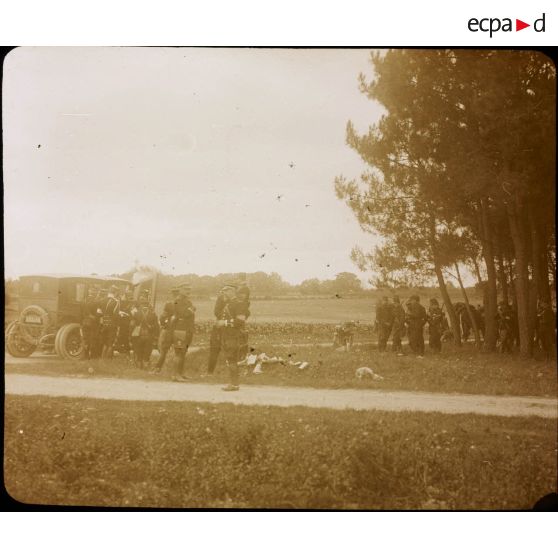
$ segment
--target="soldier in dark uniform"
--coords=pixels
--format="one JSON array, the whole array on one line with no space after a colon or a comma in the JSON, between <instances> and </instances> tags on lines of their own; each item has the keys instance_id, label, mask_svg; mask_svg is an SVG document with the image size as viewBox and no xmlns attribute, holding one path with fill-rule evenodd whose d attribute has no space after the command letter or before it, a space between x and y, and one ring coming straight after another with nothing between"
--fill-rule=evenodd
<instances>
[{"instance_id":1,"label":"soldier in dark uniform","mask_svg":"<svg viewBox=\"0 0 558 558\"><path fill-rule=\"evenodd\" d=\"M239 372L238 367L239 351L242 340L242 332L245 326L245 322L249 315L249 304L246 300L240 299L236 296L236 286L233 284L227 284L222 290L220 297L218 299L219 307L216 306L216 314L218 314L218 318L216 326L220 329L221 347L225 355L230 376L230 384L222 388L225 391L237 391L239 388Z\"/></svg>"},{"instance_id":2,"label":"soldier in dark uniform","mask_svg":"<svg viewBox=\"0 0 558 558\"><path fill-rule=\"evenodd\" d=\"M118 327L115 345L119 353L129 355L131 349L130 345L131 325L131 314L132 310L135 305L133 299L133 292L131 289L127 289L124 293L120 301L120 306L117 323Z\"/></svg>"},{"instance_id":3,"label":"soldier in dark uniform","mask_svg":"<svg viewBox=\"0 0 558 558\"><path fill-rule=\"evenodd\" d=\"M385 351L393 327L394 317L393 307L386 295L378 305L376 311L376 321L378 332L378 347L380 351Z\"/></svg>"},{"instance_id":4,"label":"soldier in dark uniform","mask_svg":"<svg viewBox=\"0 0 558 558\"><path fill-rule=\"evenodd\" d=\"M501 353L512 353L513 340L514 336L514 319L512 310L509 305L502 301L498 303L498 310L497 317L499 337L499 348Z\"/></svg>"},{"instance_id":5,"label":"soldier in dark uniform","mask_svg":"<svg viewBox=\"0 0 558 558\"><path fill-rule=\"evenodd\" d=\"M430 349L434 352L440 352L442 347L441 342L441 337L444 327L444 314L439 305L438 301L433 297L430 301L427 320L429 325L429 343Z\"/></svg>"},{"instance_id":6,"label":"soldier in dark uniform","mask_svg":"<svg viewBox=\"0 0 558 558\"><path fill-rule=\"evenodd\" d=\"M241 304L244 304L249 313L250 301L250 290L247 284L246 279L246 274L241 274L241 281L238 286L236 290L236 294L237 298ZM247 330L245 325L240 332L240 344L239 353L240 359L245 358L248 353L248 335Z\"/></svg>"},{"instance_id":7,"label":"soldier in dark uniform","mask_svg":"<svg viewBox=\"0 0 558 558\"><path fill-rule=\"evenodd\" d=\"M413 353L422 358L424 354L424 342L423 329L427 320L427 316L425 308L420 303L419 295L412 295L407 305L406 321L408 328L409 345Z\"/></svg>"},{"instance_id":8,"label":"soldier in dark uniform","mask_svg":"<svg viewBox=\"0 0 558 558\"><path fill-rule=\"evenodd\" d=\"M543 351L547 360L551 358L556 337L555 338L556 319L553 310L547 302L539 301L537 310L536 327L536 339Z\"/></svg>"},{"instance_id":9,"label":"soldier in dark uniform","mask_svg":"<svg viewBox=\"0 0 558 558\"><path fill-rule=\"evenodd\" d=\"M157 337L158 331L158 322L157 317L153 309L149 303L148 294L144 292L140 296L138 302L132 308L130 312L131 316L131 320L130 324L131 330L131 340L133 348L135 365L143 370L145 364L149 363L154 341Z\"/></svg>"},{"instance_id":10,"label":"soldier in dark uniform","mask_svg":"<svg viewBox=\"0 0 558 558\"><path fill-rule=\"evenodd\" d=\"M212 327L210 334L209 347L209 355L208 360L207 375L212 376L215 371L219 355L222 345L222 327L218 326L216 322ZM216 300L214 308L214 315L217 321L221 320L223 315L223 310L225 306L225 297L224 299L223 288L219 293Z\"/></svg>"},{"instance_id":11,"label":"soldier in dark uniform","mask_svg":"<svg viewBox=\"0 0 558 558\"><path fill-rule=\"evenodd\" d=\"M405 310L401 304L399 296L393 296L393 323L392 350L398 354L402 354L402 339L405 335Z\"/></svg>"},{"instance_id":12,"label":"soldier in dark uniform","mask_svg":"<svg viewBox=\"0 0 558 558\"><path fill-rule=\"evenodd\" d=\"M169 350L172 345L173 337L171 326L171 321L174 311L174 305L177 300L179 292L179 288L174 288L170 290L171 300L166 302L159 320L160 326L160 330L158 344L159 358L153 370L153 373L159 374L161 371L166 359Z\"/></svg>"},{"instance_id":13,"label":"soldier in dark uniform","mask_svg":"<svg viewBox=\"0 0 558 558\"><path fill-rule=\"evenodd\" d=\"M485 338L485 319L484 306L480 304L477 304L476 311L476 317L478 318L478 322L479 330L481 334L483 339Z\"/></svg>"},{"instance_id":14,"label":"soldier in dark uniform","mask_svg":"<svg viewBox=\"0 0 558 558\"><path fill-rule=\"evenodd\" d=\"M113 352L117 329L117 322L120 303L118 299L119 289L114 285L109 288L108 296L101 301L99 306L102 313L101 318L101 323L100 334L102 346L101 358L106 358L111 359L113 356Z\"/></svg>"},{"instance_id":15,"label":"soldier in dark uniform","mask_svg":"<svg viewBox=\"0 0 558 558\"><path fill-rule=\"evenodd\" d=\"M90 287L86 298L83 305L81 328L83 343L83 351L82 358L86 360L97 358L95 349L99 342L100 322L100 312L98 300L98 290L94 287Z\"/></svg>"},{"instance_id":16,"label":"soldier in dark uniform","mask_svg":"<svg viewBox=\"0 0 558 558\"><path fill-rule=\"evenodd\" d=\"M173 381L183 381L190 378L184 372L185 356L193 338L195 322L195 308L189 298L191 290L190 285L185 284L179 287L178 295L174 304L173 314L170 320L170 326L173 336L172 341L176 360Z\"/></svg>"}]
</instances>

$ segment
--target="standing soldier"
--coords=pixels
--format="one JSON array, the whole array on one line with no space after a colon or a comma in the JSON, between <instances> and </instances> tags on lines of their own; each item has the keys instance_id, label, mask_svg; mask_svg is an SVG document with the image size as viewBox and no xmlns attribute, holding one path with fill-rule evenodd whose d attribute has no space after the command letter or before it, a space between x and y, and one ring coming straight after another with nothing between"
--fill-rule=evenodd
<instances>
[{"instance_id":1,"label":"standing soldier","mask_svg":"<svg viewBox=\"0 0 558 558\"><path fill-rule=\"evenodd\" d=\"M131 320L130 324L131 328L131 337L134 355L134 364L142 370L144 365L149 363L154 341L156 339L158 331L158 323L156 315L149 303L148 294L145 292L141 294L137 304L131 309Z\"/></svg>"},{"instance_id":2,"label":"standing soldier","mask_svg":"<svg viewBox=\"0 0 558 558\"><path fill-rule=\"evenodd\" d=\"M130 355L131 313L133 308L135 307L133 299L133 292L129 287L124 293L120 301L120 306L117 323L118 323L118 327L115 345L119 353Z\"/></svg>"},{"instance_id":3,"label":"standing soldier","mask_svg":"<svg viewBox=\"0 0 558 558\"><path fill-rule=\"evenodd\" d=\"M395 295L393 298L393 325L392 348L398 355L402 355L402 339L405 335L405 310L401 304L399 296Z\"/></svg>"},{"instance_id":4,"label":"standing soldier","mask_svg":"<svg viewBox=\"0 0 558 558\"><path fill-rule=\"evenodd\" d=\"M512 353L512 349L514 334L514 317L511 308L504 302L502 301L498 303L498 311L497 316L499 336L499 348L501 353Z\"/></svg>"},{"instance_id":5,"label":"standing soldier","mask_svg":"<svg viewBox=\"0 0 558 558\"><path fill-rule=\"evenodd\" d=\"M242 280L236 290L236 296L240 304L244 305L245 315L249 317L250 299L250 290L246 281L246 275L245 273L240 275ZM243 326L240 332L240 342L239 355L240 359L245 358L248 353L248 334L245 325Z\"/></svg>"},{"instance_id":6,"label":"standing soldier","mask_svg":"<svg viewBox=\"0 0 558 558\"><path fill-rule=\"evenodd\" d=\"M481 334L483 339L485 338L485 317L484 306L478 303L476 308L477 312L476 315L478 318L479 330Z\"/></svg>"},{"instance_id":7,"label":"standing soldier","mask_svg":"<svg viewBox=\"0 0 558 558\"><path fill-rule=\"evenodd\" d=\"M176 360L175 371L172 377L173 381L184 381L190 378L184 372L185 356L193 338L195 322L195 308L189 298L191 292L191 288L189 284L184 284L179 287L178 295L175 302L173 314L170 320L170 325L172 332L172 341Z\"/></svg>"},{"instance_id":8,"label":"standing soldier","mask_svg":"<svg viewBox=\"0 0 558 558\"><path fill-rule=\"evenodd\" d=\"M219 355L222 345L222 327L218 326L218 322L223 318L223 311L225 306L224 289L221 289L217 297L214 308L214 315L217 321L212 327L210 334L209 347L209 355L208 360L207 375L212 376L215 371Z\"/></svg>"},{"instance_id":9,"label":"standing soldier","mask_svg":"<svg viewBox=\"0 0 558 558\"><path fill-rule=\"evenodd\" d=\"M166 359L169 350L172 345L173 336L171 326L171 321L174 311L174 307L178 297L179 289L175 288L170 290L171 299L165 303L159 322L160 324L160 331L158 343L159 358L153 370L153 373L159 374L161 371Z\"/></svg>"},{"instance_id":10,"label":"standing soldier","mask_svg":"<svg viewBox=\"0 0 558 558\"><path fill-rule=\"evenodd\" d=\"M537 341L540 345L548 361L551 357L555 340L555 330L556 324L554 312L548 303L543 301L539 301L537 312L536 331Z\"/></svg>"},{"instance_id":11,"label":"standing soldier","mask_svg":"<svg viewBox=\"0 0 558 558\"><path fill-rule=\"evenodd\" d=\"M81 326L81 330L83 342L83 352L82 359L89 360L97 357L95 349L99 341L100 317L100 313L98 301L98 289L93 286L88 289L88 294L83 306L83 316Z\"/></svg>"},{"instance_id":12,"label":"standing soldier","mask_svg":"<svg viewBox=\"0 0 558 558\"><path fill-rule=\"evenodd\" d=\"M444 314L439 305L437 299L431 298L428 314L429 334L429 344L431 351L439 353L441 350L441 337L444 327Z\"/></svg>"},{"instance_id":13,"label":"standing soldier","mask_svg":"<svg viewBox=\"0 0 558 558\"><path fill-rule=\"evenodd\" d=\"M425 308L420 303L419 295L412 295L407 305L406 322L408 326L408 335L410 348L419 358L423 358L424 354L424 342L423 329L427 320L427 316Z\"/></svg>"},{"instance_id":14,"label":"standing soldier","mask_svg":"<svg viewBox=\"0 0 558 558\"><path fill-rule=\"evenodd\" d=\"M245 322L249 314L247 302L236 297L236 286L233 284L228 284L223 288L221 298L222 302L216 327L220 328L221 345L226 359L229 370L230 378L230 383L221 389L225 391L238 391L239 387L239 372L238 367L239 353L242 337L242 332L245 326Z\"/></svg>"},{"instance_id":15,"label":"standing soldier","mask_svg":"<svg viewBox=\"0 0 558 558\"><path fill-rule=\"evenodd\" d=\"M116 337L117 323L119 308L119 302L118 297L119 289L114 285L109 288L107 297L100 302L100 309L102 313L101 322L100 334L102 346L101 358L105 358L112 359L114 346Z\"/></svg>"},{"instance_id":16,"label":"standing soldier","mask_svg":"<svg viewBox=\"0 0 558 558\"><path fill-rule=\"evenodd\" d=\"M376 312L376 321L378 332L378 347L381 352L385 350L393 327L394 317L393 307L387 296L384 296L379 304L378 304Z\"/></svg>"}]
</instances>

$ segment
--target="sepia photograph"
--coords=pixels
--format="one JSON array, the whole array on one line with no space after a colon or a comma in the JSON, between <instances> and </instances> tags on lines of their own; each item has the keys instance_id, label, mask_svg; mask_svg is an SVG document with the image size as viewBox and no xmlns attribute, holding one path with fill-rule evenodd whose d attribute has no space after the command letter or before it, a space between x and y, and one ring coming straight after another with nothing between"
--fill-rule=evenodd
<instances>
[{"instance_id":1,"label":"sepia photograph","mask_svg":"<svg viewBox=\"0 0 558 558\"><path fill-rule=\"evenodd\" d=\"M4 489L16 505L125 509L420 510L532 510L556 506L558 469L558 385L556 339L556 65L542 50L443 48L28 47L13 48L3 60L2 105L5 307Z\"/></svg>"}]
</instances>

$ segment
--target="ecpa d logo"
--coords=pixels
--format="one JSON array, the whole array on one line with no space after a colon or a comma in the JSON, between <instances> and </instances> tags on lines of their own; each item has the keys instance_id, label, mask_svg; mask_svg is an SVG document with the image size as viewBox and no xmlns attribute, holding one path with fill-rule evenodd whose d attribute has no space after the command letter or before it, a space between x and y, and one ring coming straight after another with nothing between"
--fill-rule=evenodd
<instances>
[{"instance_id":1,"label":"ecpa d logo","mask_svg":"<svg viewBox=\"0 0 558 558\"><path fill-rule=\"evenodd\" d=\"M493 34L500 31L505 32L520 31L532 25L516 18L515 21L515 30L512 22L512 18L480 18L482 19L472 18L468 20L468 29L472 32L488 32L491 39ZM545 12L542 16L534 21L532 26L535 32L545 32Z\"/></svg>"}]
</instances>

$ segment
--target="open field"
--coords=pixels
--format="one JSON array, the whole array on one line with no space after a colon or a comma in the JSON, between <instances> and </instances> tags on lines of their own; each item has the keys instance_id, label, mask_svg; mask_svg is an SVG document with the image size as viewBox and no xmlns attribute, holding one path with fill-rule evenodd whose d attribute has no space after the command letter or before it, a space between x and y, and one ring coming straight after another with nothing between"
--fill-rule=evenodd
<instances>
[{"instance_id":1,"label":"open field","mask_svg":"<svg viewBox=\"0 0 558 558\"><path fill-rule=\"evenodd\" d=\"M354 347L351 353L336 351L330 346L311 345L301 346L280 344L282 337L275 337L275 343L254 343L253 347L257 353L264 351L270 356L278 355L288 360L309 362L309 367L302 371L294 366L278 364L264 364L262 375L251 374L252 367L243 368L249 374L241 376L241 383L251 385L271 385L338 389L345 388L398 390L497 395L515 395L556 397L558 389L556 363L522 359L508 355L478 353L470 344L458 350L449 344L441 354L428 354L422 360L408 354L400 358L390 351L383 353L367 346ZM12 358L6 364L6 371L11 373L153 379L170 379L173 361L171 352L161 376L149 376L147 372L135 369L125 357L117 355L112 361L66 361L53 357L34 356L21 362ZM206 345L187 355L186 369L195 382L222 383L227 380L226 366L221 358L217 371L219 375L213 378L199 378L205 372L208 354ZM356 378L355 371L360 366L368 366L384 379L378 380ZM95 372L88 373L90 366Z\"/></svg>"},{"instance_id":2,"label":"open field","mask_svg":"<svg viewBox=\"0 0 558 558\"><path fill-rule=\"evenodd\" d=\"M537 418L508 418L455 415L317 410L298 407L286 409L203 404L122 402L60 398L6 396L4 469L6 488L14 499L27 503L105 506L186 507L350 508L389 509L529 509L543 495L556 490L556 421Z\"/></svg>"},{"instance_id":3,"label":"open field","mask_svg":"<svg viewBox=\"0 0 558 558\"><path fill-rule=\"evenodd\" d=\"M376 297L350 298L307 298L291 299L251 300L251 322L293 322L316 323L337 323L352 320L357 320L363 323L373 323L375 316L375 305L381 294ZM213 310L215 301L210 299L200 299L192 298L197 310L196 315L197 320L205 320L214 319ZM159 313L162 309L165 301L161 300L156 306ZM428 306L428 298L423 294L421 298L422 304ZM481 299L477 297L472 298L471 304L481 303ZM453 297L455 302L462 301L461 295L457 294ZM406 300L406 293L400 295L402 302ZM441 301L439 294L432 294L437 297ZM415 291L409 291L410 295ZM386 291L386 295L392 295Z\"/></svg>"},{"instance_id":4,"label":"open field","mask_svg":"<svg viewBox=\"0 0 558 558\"><path fill-rule=\"evenodd\" d=\"M327 323L334 324L345 321L357 320L363 323L373 323L375 316L375 305L383 294L393 296L390 292L379 291L376 296L357 298L338 298L334 297L318 298L307 297L293 298L276 298L268 300L257 299L251 300L251 315L250 322L256 323L263 322L282 322ZM215 300L207 298L196 298L195 296L191 299L196 307L196 320L201 321L214 319L213 311ZM429 297L434 296L441 300L438 292L432 289L402 291L399 295L403 303L411 293L417 292L421 297L422 304L428 306ZM17 303L15 299L5 310L5 319L7 323L17 318ZM470 290L471 303L475 304L483 302L478 295ZM164 297L159 297L156 307L158 315L162 311L165 301ZM461 294L453 290L451 295L454 302L462 301Z\"/></svg>"}]
</instances>

